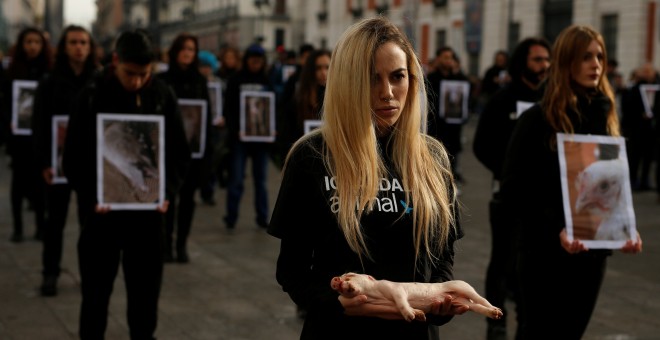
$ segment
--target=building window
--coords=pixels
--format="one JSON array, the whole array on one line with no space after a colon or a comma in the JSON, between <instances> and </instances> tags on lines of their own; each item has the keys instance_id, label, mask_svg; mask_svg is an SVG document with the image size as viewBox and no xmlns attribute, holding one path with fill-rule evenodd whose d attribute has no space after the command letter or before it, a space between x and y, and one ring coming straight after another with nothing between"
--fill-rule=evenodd
<instances>
[{"instance_id":1,"label":"building window","mask_svg":"<svg viewBox=\"0 0 660 340\"><path fill-rule=\"evenodd\" d=\"M520 23L516 22L509 22L509 27L507 41L507 48L510 53L512 53L517 45L520 39Z\"/></svg>"},{"instance_id":2,"label":"building window","mask_svg":"<svg viewBox=\"0 0 660 340\"><path fill-rule=\"evenodd\" d=\"M279 46L285 46L285 30L280 28L276 28L278 29L275 29L275 44L274 49L275 49Z\"/></svg>"},{"instance_id":3,"label":"building window","mask_svg":"<svg viewBox=\"0 0 660 340\"><path fill-rule=\"evenodd\" d=\"M275 2L274 11L274 15L285 15L286 13L286 0L276 0Z\"/></svg>"},{"instance_id":4,"label":"building window","mask_svg":"<svg viewBox=\"0 0 660 340\"><path fill-rule=\"evenodd\" d=\"M608 15L602 15L602 22L601 31L605 43L606 53L609 59L616 59L617 47L618 23L618 14L610 14Z\"/></svg>"},{"instance_id":5,"label":"building window","mask_svg":"<svg viewBox=\"0 0 660 340\"><path fill-rule=\"evenodd\" d=\"M446 30L442 29L441 30L437 30L435 36L435 42L436 50L438 49L446 46L446 34Z\"/></svg>"},{"instance_id":6,"label":"building window","mask_svg":"<svg viewBox=\"0 0 660 340\"><path fill-rule=\"evenodd\" d=\"M562 30L572 24L573 0L545 0L543 8L543 20L544 18L543 31L544 36L549 42L553 43L556 38Z\"/></svg>"}]
</instances>

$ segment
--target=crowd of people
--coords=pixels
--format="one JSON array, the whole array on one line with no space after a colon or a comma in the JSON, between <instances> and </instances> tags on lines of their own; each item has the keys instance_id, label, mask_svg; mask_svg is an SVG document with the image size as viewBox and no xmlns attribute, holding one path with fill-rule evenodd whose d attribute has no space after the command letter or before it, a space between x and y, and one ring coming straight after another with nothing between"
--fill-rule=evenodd
<instances>
[{"instance_id":1,"label":"crowd of people","mask_svg":"<svg viewBox=\"0 0 660 340\"><path fill-rule=\"evenodd\" d=\"M567 236L557 153L557 133L625 136L632 190L651 190L651 163L656 162L656 188L660 196L658 154L660 105L653 105L660 90L660 77L650 64L642 66L626 86L608 56L601 35L587 26L566 27L553 45L540 37L523 39L511 54L500 50L480 82L462 72L459 55L449 46L440 47L429 65L421 65L414 49L403 33L385 17L364 19L347 29L332 52L303 43L296 52L277 47L277 59L269 64L267 50L257 42L242 50L228 46L215 53L200 49L197 36L182 32L161 56L145 30L121 32L109 56L99 56L93 37L83 26L66 26L54 49L39 28L25 28L18 36L6 68L0 71L0 140L11 159L12 243L24 241L23 203L27 199L35 216L35 238L43 241L41 296L56 296L66 219L71 196L75 190L80 233L77 245L82 297L79 332L81 339L103 339L113 282L121 265L127 290L127 319L132 339L153 339L165 262L189 263L187 241L192 231L196 200L215 206L218 188L225 188L223 221L229 232L237 227L248 159L254 186L254 223L281 240L276 280L291 297L304 320L301 339L339 337L437 339L441 325L469 309L459 290L436 299L424 321L406 322L398 311L363 295L340 299L329 283L332 278L352 271L395 282L442 283L453 280L454 246L462 237L460 191L465 182L458 159L464 148L463 127L471 116L479 117L472 150L493 175L493 193L489 208L492 236L491 257L486 276L485 299L502 308L509 297L516 303L517 339L559 338L579 340L587 327L612 249L589 249L581 240ZM267 168L272 163L283 171L280 190L272 212L268 201ZM506 310L503 319L488 319L488 340L506 339ZM638 253L643 247L638 232L618 247L624 253ZM146 204L124 209L106 193L121 190L127 201ZM571 301L568 311L562 304L537 304L546 301ZM184 105L201 106L198 117ZM68 122L65 134L57 130L60 121Z\"/></svg>"}]
</instances>

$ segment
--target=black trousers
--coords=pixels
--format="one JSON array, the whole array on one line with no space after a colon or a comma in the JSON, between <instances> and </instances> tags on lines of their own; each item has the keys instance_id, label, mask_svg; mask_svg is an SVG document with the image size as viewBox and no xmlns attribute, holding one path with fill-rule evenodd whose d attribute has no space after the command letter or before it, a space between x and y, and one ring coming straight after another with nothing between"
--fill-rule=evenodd
<instances>
[{"instance_id":1,"label":"black trousers","mask_svg":"<svg viewBox=\"0 0 660 340\"><path fill-rule=\"evenodd\" d=\"M599 291L602 284L606 269L607 256L603 252L575 254L562 253L541 254L520 253L517 260L517 274L519 279L522 308L524 315L524 324L520 329L523 335L519 338L526 340L547 339L577 340L581 339L588 325L598 298Z\"/></svg>"},{"instance_id":2,"label":"black trousers","mask_svg":"<svg viewBox=\"0 0 660 340\"><path fill-rule=\"evenodd\" d=\"M112 211L106 214L93 214L85 219L78 245L78 251L82 291L82 301L80 319L80 339L103 339L107 324L109 301L120 264L123 270L127 301L127 318L131 339L152 339L157 325L157 309L163 274L162 248L164 221L163 215L155 211Z\"/></svg>"},{"instance_id":3,"label":"black trousers","mask_svg":"<svg viewBox=\"0 0 660 340\"><path fill-rule=\"evenodd\" d=\"M23 218L22 214L23 202L25 198L29 199L35 214L35 222L37 233L43 230L45 222L45 183L32 159L32 155L28 154L14 153L11 160L12 168L11 186L10 191L12 212L14 224L14 233L23 234Z\"/></svg>"},{"instance_id":4,"label":"black trousers","mask_svg":"<svg viewBox=\"0 0 660 340\"><path fill-rule=\"evenodd\" d=\"M55 184L46 186L46 218L43 233L43 243L42 260L43 270L42 274L45 276L59 276L60 272L60 265L62 256L63 244L63 231L64 231L68 214L71 195L71 187L67 184ZM78 216L79 222L83 220Z\"/></svg>"},{"instance_id":5,"label":"black trousers","mask_svg":"<svg viewBox=\"0 0 660 340\"><path fill-rule=\"evenodd\" d=\"M507 297L511 294L514 301L516 303L518 292L515 274L515 254L514 241L515 229L514 220L511 214L508 214L503 203L500 199L498 194L494 194L489 204L489 219L491 227L491 255L487 270L485 281L485 296L488 301L495 306L502 308L504 312L504 318L497 320L487 318L488 324L492 326L499 325L506 327L506 319L508 314L504 308ZM522 316L516 307L518 320Z\"/></svg>"},{"instance_id":6,"label":"black trousers","mask_svg":"<svg viewBox=\"0 0 660 340\"><path fill-rule=\"evenodd\" d=\"M655 155L656 139L654 135L653 129L650 125L638 128L628 139L626 144L630 173L630 178L633 188L647 188L650 183L650 169Z\"/></svg>"},{"instance_id":7,"label":"black trousers","mask_svg":"<svg viewBox=\"0 0 660 340\"><path fill-rule=\"evenodd\" d=\"M169 208L166 217L166 232L165 245L166 249L172 246L174 231L176 228L176 243L177 249L185 248L188 237L190 233L193 218L196 205L194 197L196 192L200 185L201 176L200 171L201 164L199 160L193 160L191 164L177 196L169 198Z\"/></svg>"}]
</instances>

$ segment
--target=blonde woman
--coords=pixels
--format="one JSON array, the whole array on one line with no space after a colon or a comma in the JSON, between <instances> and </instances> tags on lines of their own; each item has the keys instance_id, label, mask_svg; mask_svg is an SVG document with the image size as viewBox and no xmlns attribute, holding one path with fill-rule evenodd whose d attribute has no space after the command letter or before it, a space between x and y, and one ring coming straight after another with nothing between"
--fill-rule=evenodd
<instances>
[{"instance_id":1,"label":"blonde woman","mask_svg":"<svg viewBox=\"0 0 660 340\"><path fill-rule=\"evenodd\" d=\"M300 339L343 338L382 339L438 339L438 325L448 322L452 315L464 313L467 308L448 297L435 303L425 322L405 322L397 311L356 299L340 299L330 286L331 278L351 271L397 282L442 282L452 279L454 242L463 235L458 223L458 204L447 154L440 143L420 132L426 115L421 106L421 99L425 94L422 69L410 43L396 27L384 17L364 20L348 28L338 43L331 58L324 103L322 127L298 140L287 157L281 187L269 228L271 234L281 239L281 249L277 266L277 280L295 303L308 311Z\"/></svg>"},{"instance_id":2,"label":"blonde woman","mask_svg":"<svg viewBox=\"0 0 660 340\"><path fill-rule=\"evenodd\" d=\"M503 193L505 201L518 219L517 276L520 289L522 324L517 339L580 339L589 322L605 272L607 256L612 252L608 250L588 250L582 242L576 239L569 243L565 228L556 140L556 133L603 135L619 136L619 127L613 94L604 69L607 59L603 37L591 28L584 26L569 26L555 40L544 97L540 103L524 113L519 120L510 141L503 171ZM642 250L641 240L637 234L634 240L630 240L622 247L623 252L636 253Z\"/></svg>"}]
</instances>

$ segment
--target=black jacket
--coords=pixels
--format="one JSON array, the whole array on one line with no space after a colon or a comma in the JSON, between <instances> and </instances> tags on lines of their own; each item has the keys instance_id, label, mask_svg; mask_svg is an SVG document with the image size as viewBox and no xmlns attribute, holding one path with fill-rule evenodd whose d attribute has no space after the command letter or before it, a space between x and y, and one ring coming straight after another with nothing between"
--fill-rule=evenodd
<instances>
[{"instance_id":1,"label":"black jacket","mask_svg":"<svg viewBox=\"0 0 660 340\"><path fill-rule=\"evenodd\" d=\"M496 93L486 105L480 116L478 125L475 134L473 148L475 155L480 162L493 173L494 179L501 180L501 173L508 143L517 121L516 114L518 101L531 102L535 103L541 99L542 93L542 89L536 90L532 89L520 81L515 81Z\"/></svg>"},{"instance_id":2,"label":"black jacket","mask_svg":"<svg viewBox=\"0 0 660 340\"><path fill-rule=\"evenodd\" d=\"M502 196L507 205L515 210L515 216L519 221L519 247L523 252L540 256L550 256L566 254L559 241L559 235L565 224L559 162L556 143L556 133L551 127L545 117L542 109L539 105L535 105L524 113L519 119L509 143L502 173ZM611 105L606 96L598 95L590 99L584 96L578 96L577 112L569 108L567 112L576 134L608 135L606 117Z\"/></svg>"},{"instance_id":3,"label":"black jacket","mask_svg":"<svg viewBox=\"0 0 660 340\"><path fill-rule=\"evenodd\" d=\"M63 160L63 167L69 183L76 192L82 205L82 214L92 213L97 202L97 114L103 113L158 115L164 116L165 126L165 185L166 197L170 197L177 192L190 160L190 150L185 135L174 92L161 80L153 78L137 92L129 92L125 90L115 75L113 69L109 68L104 74L99 76L81 91L70 119L65 145Z\"/></svg>"},{"instance_id":4,"label":"black jacket","mask_svg":"<svg viewBox=\"0 0 660 340\"><path fill-rule=\"evenodd\" d=\"M198 72L191 70L184 71L171 66L168 70L156 76L163 80L173 89L177 99L201 99L207 101L207 116L206 122L204 160L208 161L213 153L212 135L213 131L212 126L213 116L212 118L211 104L209 96L208 83L207 79Z\"/></svg>"},{"instance_id":5,"label":"black jacket","mask_svg":"<svg viewBox=\"0 0 660 340\"><path fill-rule=\"evenodd\" d=\"M39 82L34 101L33 117L32 124L35 152L37 159L37 165L39 170L45 169L51 167L52 141L52 117L58 115L65 116L69 116L73 110L76 103L77 95L84 85L90 81L94 75L92 70L87 70L76 77L70 66L62 69L55 69L51 74L46 76Z\"/></svg>"},{"instance_id":6,"label":"black jacket","mask_svg":"<svg viewBox=\"0 0 660 340\"><path fill-rule=\"evenodd\" d=\"M338 337L348 339L437 339L438 329L433 326L445 323L452 318L429 315L426 322L393 321L370 317L351 317L344 314L336 292L330 288L331 278L350 271L369 274L379 279L401 282L443 282L453 279L454 242L463 236L458 219L458 213L455 203L456 229L450 233L449 240L444 252L435 254L438 258L437 262L423 261L416 267L412 227L412 218L402 202L405 189L392 183L400 183L400 177L392 171L388 177L381 180L383 184L373 211L364 214L360 221L372 259L365 259L362 263L356 253L351 250L341 230L334 212L336 199L329 176L322 157L323 143L321 135L317 135L293 149L284 172L279 194L272 216L268 232L281 240L281 248L277 265L277 280L294 301L308 311L300 339L329 339ZM390 158L386 156L384 160L388 168L392 169Z\"/></svg>"}]
</instances>

